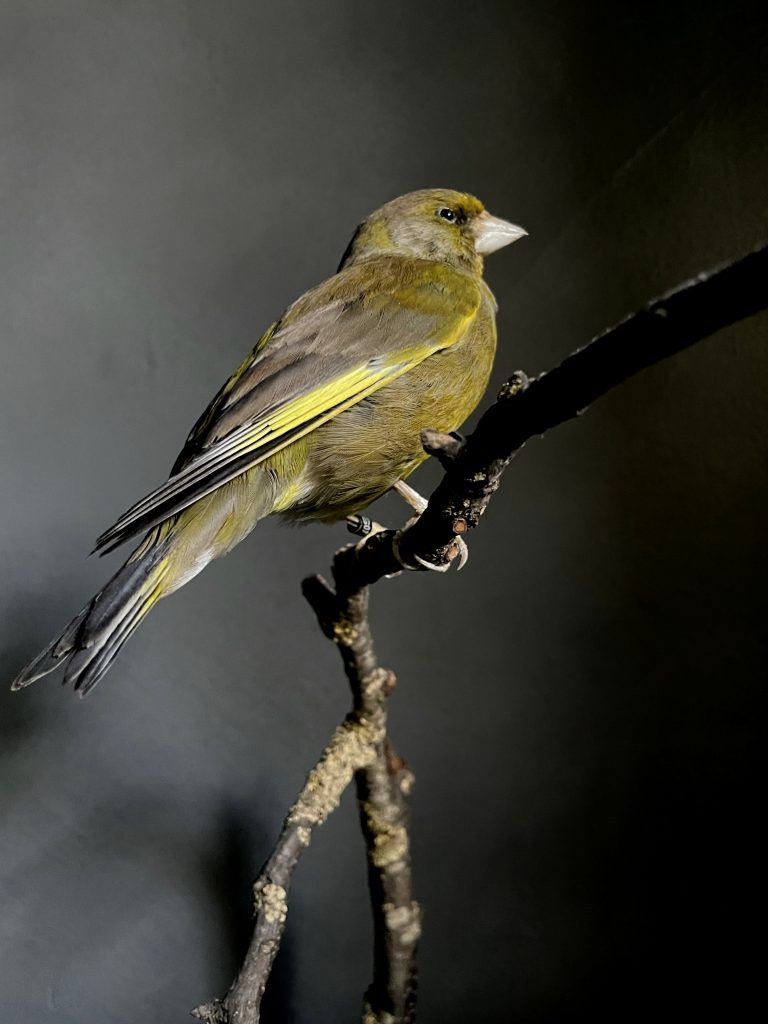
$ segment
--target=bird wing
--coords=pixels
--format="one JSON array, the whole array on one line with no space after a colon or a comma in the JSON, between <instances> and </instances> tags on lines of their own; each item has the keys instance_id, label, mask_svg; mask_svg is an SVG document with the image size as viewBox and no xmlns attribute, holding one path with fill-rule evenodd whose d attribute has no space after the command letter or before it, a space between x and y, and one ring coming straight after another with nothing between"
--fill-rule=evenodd
<instances>
[{"instance_id":1,"label":"bird wing","mask_svg":"<svg viewBox=\"0 0 768 1024\"><path fill-rule=\"evenodd\" d=\"M262 338L194 426L168 480L128 510L96 542L95 551L105 552L173 515L351 407L435 353L453 345L463 335L480 306L480 288L471 277L435 262L382 256L352 265L300 298Z\"/></svg>"}]
</instances>

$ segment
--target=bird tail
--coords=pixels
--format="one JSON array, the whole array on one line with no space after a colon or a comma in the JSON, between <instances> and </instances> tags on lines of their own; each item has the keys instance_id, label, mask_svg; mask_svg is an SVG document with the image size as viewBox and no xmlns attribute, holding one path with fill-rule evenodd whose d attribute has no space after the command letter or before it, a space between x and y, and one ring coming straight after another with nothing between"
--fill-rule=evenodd
<instances>
[{"instance_id":1,"label":"bird tail","mask_svg":"<svg viewBox=\"0 0 768 1024\"><path fill-rule=\"evenodd\" d=\"M17 677L12 684L12 690L18 690L66 664L64 683L71 683L82 697L91 690L106 672L122 647L163 593L169 566L166 545L162 543L150 547L145 541L100 592L96 594L65 628Z\"/></svg>"}]
</instances>

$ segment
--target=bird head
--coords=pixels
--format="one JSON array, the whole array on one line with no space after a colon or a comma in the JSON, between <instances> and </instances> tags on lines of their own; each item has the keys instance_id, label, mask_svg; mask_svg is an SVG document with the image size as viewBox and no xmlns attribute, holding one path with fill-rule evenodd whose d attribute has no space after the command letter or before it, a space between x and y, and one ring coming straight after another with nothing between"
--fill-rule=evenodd
<instances>
[{"instance_id":1,"label":"bird head","mask_svg":"<svg viewBox=\"0 0 768 1024\"><path fill-rule=\"evenodd\" d=\"M342 259L339 269L351 263L382 255L400 255L442 262L478 274L482 273L482 257L513 242L527 234L524 229L489 214L479 200L470 194L447 189L426 189L400 196L375 211L359 226Z\"/></svg>"}]
</instances>

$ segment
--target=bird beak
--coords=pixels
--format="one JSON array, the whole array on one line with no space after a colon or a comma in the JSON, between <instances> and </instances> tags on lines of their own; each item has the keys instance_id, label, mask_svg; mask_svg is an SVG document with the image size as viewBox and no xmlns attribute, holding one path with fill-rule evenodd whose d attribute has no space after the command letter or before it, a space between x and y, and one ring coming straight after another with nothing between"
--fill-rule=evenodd
<instances>
[{"instance_id":1,"label":"bird beak","mask_svg":"<svg viewBox=\"0 0 768 1024\"><path fill-rule=\"evenodd\" d=\"M478 254L486 255L494 252L526 235L527 231L522 228L502 219L495 217L485 211L476 218L472 226L475 242L475 248Z\"/></svg>"}]
</instances>

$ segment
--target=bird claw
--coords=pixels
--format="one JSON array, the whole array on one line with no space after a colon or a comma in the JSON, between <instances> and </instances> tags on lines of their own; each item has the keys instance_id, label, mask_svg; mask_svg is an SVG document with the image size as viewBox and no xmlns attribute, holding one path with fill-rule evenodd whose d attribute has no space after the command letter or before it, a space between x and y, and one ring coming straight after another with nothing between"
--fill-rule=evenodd
<instances>
[{"instance_id":1,"label":"bird claw","mask_svg":"<svg viewBox=\"0 0 768 1024\"><path fill-rule=\"evenodd\" d=\"M458 549L458 561L457 572L460 572L466 564L469 558L469 549L467 544L461 536L456 536L455 543Z\"/></svg>"},{"instance_id":2,"label":"bird claw","mask_svg":"<svg viewBox=\"0 0 768 1024\"><path fill-rule=\"evenodd\" d=\"M450 562L440 565L428 562L417 555L413 555L414 559L425 569L442 573L447 572L450 568L451 564Z\"/></svg>"},{"instance_id":3,"label":"bird claw","mask_svg":"<svg viewBox=\"0 0 768 1024\"><path fill-rule=\"evenodd\" d=\"M405 561L400 552L399 542L403 534L408 527L415 523L418 517L413 517L395 537L393 544L393 549L398 562L406 569L417 572L417 567ZM463 538L456 536L454 542L457 552L454 558L458 558L458 564L457 571L461 571L468 561L469 555L469 549ZM453 563L453 559L443 564L432 563L415 554L413 558L422 569L443 573L447 572Z\"/></svg>"},{"instance_id":4,"label":"bird claw","mask_svg":"<svg viewBox=\"0 0 768 1024\"><path fill-rule=\"evenodd\" d=\"M457 573L467 564L469 556L469 548L465 541L460 537L456 537L454 543L458 553L454 557L458 559ZM429 562L421 558L417 555L413 555L414 559L423 567L426 569L443 573L449 570L453 563L453 560L441 565L437 565Z\"/></svg>"},{"instance_id":5,"label":"bird claw","mask_svg":"<svg viewBox=\"0 0 768 1024\"><path fill-rule=\"evenodd\" d=\"M461 571L468 561L469 551L467 544L461 536L456 535L453 542L456 552L452 560L442 564L434 564L416 555L412 555L418 566L405 561L400 552L400 540L404 532L416 522L427 506L428 501L402 480L398 480L392 488L417 512L395 536L393 542L393 551L398 562L405 569L417 572L419 568L442 573L449 571L454 559L458 559L457 571ZM360 513L347 517L347 529L363 538L356 545L356 550L360 550L370 537L387 529Z\"/></svg>"},{"instance_id":6,"label":"bird claw","mask_svg":"<svg viewBox=\"0 0 768 1024\"><path fill-rule=\"evenodd\" d=\"M418 513L406 525L405 530L415 522L424 511L428 504L427 500L402 480L397 480L393 489ZM454 541L458 563L457 571L461 571L468 561L469 551L467 544L461 536L456 535ZM414 555L414 559L424 568L434 571L444 572L448 570L453 561L440 565L436 565ZM454 434L457 439L463 441L462 435Z\"/></svg>"}]
</instances>

